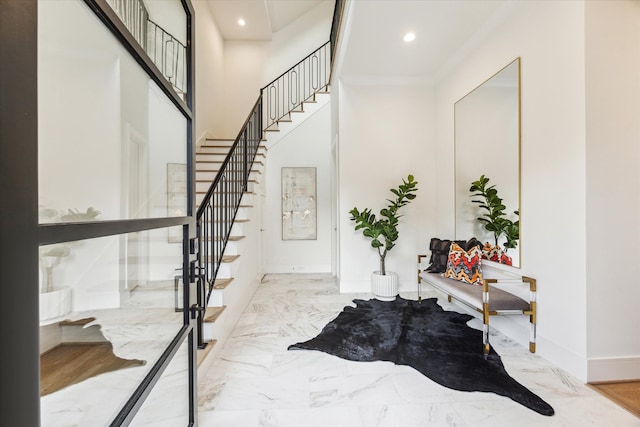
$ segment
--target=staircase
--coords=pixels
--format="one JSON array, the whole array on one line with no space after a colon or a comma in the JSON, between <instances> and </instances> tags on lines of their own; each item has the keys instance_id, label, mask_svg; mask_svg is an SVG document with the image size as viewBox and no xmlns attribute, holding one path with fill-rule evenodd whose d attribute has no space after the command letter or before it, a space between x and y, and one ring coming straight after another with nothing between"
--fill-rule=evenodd
<instances>
[{"instance_id":1,"label":"staircase","mask_svg":"<svg viewBox=\"0 0 640 427\"><path fill-rule=\"evenodd\" d=\"M226 336L225 330L234 324L234 320L240 313L230 313L237 304L238 292L243 290L234 289L238 282L234 283L243 261L241 255L248 240L246 234L248 228L258 225L255 201L263 172L266 158L266 150L265 146L260 146L250 172L247 184L247 189L244 193L235 218L218 273L215 279L208 305L203 318L204 330L204 340L208 341ZM221 139L206 139L196 152L196 205L199 207L211 184L229 152L234 141ZM241 281L250 281L251 278L241 277ZM209 237L219 240L219 236ZM243 311L246 304L241 304ZM228 306L233 308L227 312Z\"/></svg>"},{"instance_id":2,"label":"staircase","mask_svg":"<svg viewBox=\"0 0 640 427\"><path fill-rule=\"evenodd\" d=\"M218 351L211 350L216 342L224 343L244 311L261 280L261 240L260 233L261 197L266 196L262 180L267 161L268 150L306 119L314 114L329 102L329 85L343 4L343 0L336 0L330 40L263 88L259 97L235 140L207 139L198 149L196 155L196 191L198 250L198 299L199 303L198 330L199 363L214 360L207 355Z\"/></svg>"},{"instance_id":3,"label":"staircase","mask_svg":"<svg viewBox=\"0 0 640 427\"><path fill-rule=\"evenodd\" d=\"M224 343L253 295L261 277L246 277L247 263L258 263L260 240L260 197L265 192L263 180L264 172L267 165L268 148L277 144L281 139L328 103L331 97L326 86L275 122L264 132L247 181L247 189L244 193L229 236L203 319L203 338L208 345L204 350L211 351L210 346L217 343ZM221 139L206 139L198 149L196 155L196 203L199 207L234 141Z\"/></svg>"}]
</instances>

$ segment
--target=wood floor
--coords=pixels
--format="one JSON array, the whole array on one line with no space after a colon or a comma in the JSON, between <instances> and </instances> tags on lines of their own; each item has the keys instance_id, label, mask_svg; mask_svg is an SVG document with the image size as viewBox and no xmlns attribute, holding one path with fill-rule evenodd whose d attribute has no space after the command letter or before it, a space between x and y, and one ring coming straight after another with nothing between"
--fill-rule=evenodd
<instances>
[{"instance_id":1,"label":"wood floor","mask_svg":"<svg viewBox=\"0 0 640 427\"><path fill-rule=\"evenodd\" d=\"M145 361L135 359L129 360L120 358L114 355L112 344L108 342L98 343L63 343L40 355L41 372L40 395L44 396L59 390L70 385L75 384L100 374L134 366L145 365Z\"/></svg>"},{"instance_id":2,"label":"wood floor","mask_svg":"<svg viewBox=\"0 0 640 427\"><path fill-rule=\"evenodd\" d=\"M640 418L640 380L638 381L607 383L598 383L590 384L592 387L602 394Z\"/></svg>"}]
</instances>

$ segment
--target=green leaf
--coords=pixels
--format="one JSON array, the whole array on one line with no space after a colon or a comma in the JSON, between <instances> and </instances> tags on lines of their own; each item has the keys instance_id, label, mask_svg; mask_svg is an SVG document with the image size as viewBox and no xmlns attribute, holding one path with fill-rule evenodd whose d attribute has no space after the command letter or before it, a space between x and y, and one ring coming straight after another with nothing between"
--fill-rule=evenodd
<instances>
[{"instance_id":1,"label":"green leaf","mask_svg":"<svg viewBox=\"0 0 640 427\"><path fill-rule=\"evenodd\" d=\"M378 220L369 207L360 211L356 207L349 211L352 220L356 222L355 229L357 231L362 230L363 235L371 239L371 246L377 249L383 260L387 252L395 246L395 242L398 238L398 233L397 226L402 215L398 214L398 210L405 206L415 199L418 184L413 175L408 175L397 188L390 189L390 191L396 198L391 199L385 199L388 203L387 207L379 211L380 218ZM381 246L385 248L383 253L380 250Z\"/></svg>"}]
</instances>

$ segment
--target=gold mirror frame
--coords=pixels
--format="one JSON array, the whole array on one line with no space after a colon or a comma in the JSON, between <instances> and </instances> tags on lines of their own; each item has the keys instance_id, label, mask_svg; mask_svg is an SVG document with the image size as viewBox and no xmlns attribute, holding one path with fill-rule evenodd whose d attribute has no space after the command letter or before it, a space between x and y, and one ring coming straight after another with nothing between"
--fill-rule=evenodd
<instances>
[{"instance_id":1,"label":"gold mirror frame","mask_svg":"<svg viewBox=\"0 0 640 427\"><path fill-rule=\"evenodd\" d=\"M470 187L482 174L490 179L489 185L494 185L506 208L505 213L507 218L514 220L521 218L521 193L520 189L521 173L521 123L520 58L518 57L459 100L454 105L454 186L455 238L460 240L475 237L480 241L494 243L493 234L487 231L476 218L481 215L478 205L472 202ZM513 267L521 268L522 221L520 224L520 237L516 248L508 250L507 255L512 256ZM498 243L503 247L504 237ZM520 216L513 214L517 210Z\"/></svg>"}]
</instances>

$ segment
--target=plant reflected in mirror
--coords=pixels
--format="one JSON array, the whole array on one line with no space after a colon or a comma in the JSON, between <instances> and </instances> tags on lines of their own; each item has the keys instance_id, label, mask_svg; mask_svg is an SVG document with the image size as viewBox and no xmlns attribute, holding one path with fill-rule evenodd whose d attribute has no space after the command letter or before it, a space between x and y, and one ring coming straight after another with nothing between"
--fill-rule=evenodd
<instances>
[{"instance_id":1,"label":"plant reflected in mirror","mask_svg":"<svg viewBox=\"0 0 640 427\"><path fill-rule=\"evenodd\" d=\"M495 241L494 231L499 231L501 239L500 245L509 250L514 267L521 267L520 217L513 218L510 212L520 212L520 59L517 58L478 86L455 103L454 107L455 225L455 238L459 240L474 237L482 241ZM510 223L479 215L476 203L469 203L469 183L475 182L481 176L491 176L491 185L499 189L501 204L510 209L503 208L502 213L508 212ZM478 216L485 217L491 224L488 229L485 227L487 223L478 220ZM490 211L485 211L485 215L492 215Z\"/></svg>"}]
</instances>

